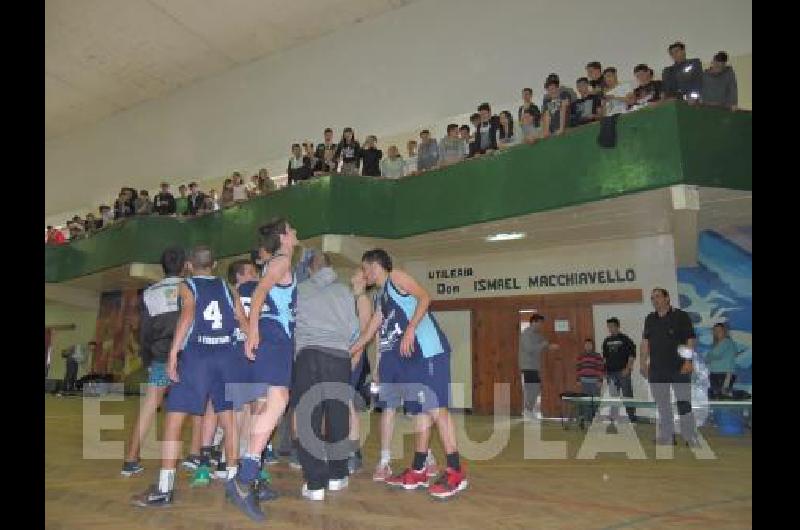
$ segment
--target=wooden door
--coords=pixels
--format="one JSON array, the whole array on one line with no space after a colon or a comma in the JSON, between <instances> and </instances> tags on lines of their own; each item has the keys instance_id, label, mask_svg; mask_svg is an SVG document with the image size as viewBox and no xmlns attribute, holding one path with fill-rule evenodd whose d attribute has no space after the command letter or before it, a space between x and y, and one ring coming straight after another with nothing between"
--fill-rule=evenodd
<instances>
[{"instance_id":1,"label":"wooden door","mask_svg":"<svg viewBox=\"0 0 800 530\"><path fill-rule=\"evenodd\" d=\"M514 415L522 409L522 391L518 360L519 321L515 307L479 306L473 309L472 329L473 375L473 410L478 413L487 414L494 414L494 393L495 383L510 384L511 411Z\"/></svg>"}]
</instances>

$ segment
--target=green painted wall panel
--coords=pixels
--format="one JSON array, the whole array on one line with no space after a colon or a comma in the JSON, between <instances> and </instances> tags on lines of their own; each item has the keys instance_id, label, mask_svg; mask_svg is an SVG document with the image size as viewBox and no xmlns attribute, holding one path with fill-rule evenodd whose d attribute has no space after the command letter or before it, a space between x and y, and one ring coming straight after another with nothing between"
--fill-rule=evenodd
<instances>
[{"instance_id":1,"label":"green painted wall panel","mask_svg":"<svg viewBox=\"0 0 800 530\"><path fill-rule=\"evenodd\" d=\"M275 216L289 217L303 239L329 233L396 238L554 209L682 183L747 190L752 187L752 113L730 113L715 109L691 108L681 103L671 103L619 117L617 128L617 148L604 149L597 146L598 123L568 132L564 137L521 146L490 156L402 180L383 180L358 177L326 176L195 220L155 217L131 218L93 237L63 246L46 248L45 281L57 282L133 262L156 263L165 245L208 243L220 257L242 254L255 246L257 227Z\"/></svg>"}]
</instances>

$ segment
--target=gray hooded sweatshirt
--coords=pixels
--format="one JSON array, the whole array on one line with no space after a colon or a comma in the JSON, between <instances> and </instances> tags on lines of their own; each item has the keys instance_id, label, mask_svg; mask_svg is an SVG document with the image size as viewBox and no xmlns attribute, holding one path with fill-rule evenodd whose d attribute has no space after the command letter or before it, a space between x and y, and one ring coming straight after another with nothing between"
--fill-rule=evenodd
<instances>
[{"instance_id":1,"label":"gray hooded sweatshirt","mask_svg":"<svg viewBox=\"0 0 800 530\"><path fill-rule=\"evenodd\" d=\"M298 285L298 293L295 334L296 353L306 347L316 347L334 355L345 357L350 357L348 350L351 344L358 336L359 326L354 296L348 287L337 281L336 271L329 267L323 267L308 279Z\"/></svg>"},{"instance_id":2,"label":"gray hooded sweatshirt","mask_svg":"<svg viewBox=\"0 0 800 530\"><path fill-rule=\"evenodd\" d=\"M702 98L702 104L720 105L730 108L731 106L738 105L738 91L736 77L733 68L729 66L725 66L721 72L715 73L708 69L704 71L703 75Z\"/></svg>"}]
</instances>

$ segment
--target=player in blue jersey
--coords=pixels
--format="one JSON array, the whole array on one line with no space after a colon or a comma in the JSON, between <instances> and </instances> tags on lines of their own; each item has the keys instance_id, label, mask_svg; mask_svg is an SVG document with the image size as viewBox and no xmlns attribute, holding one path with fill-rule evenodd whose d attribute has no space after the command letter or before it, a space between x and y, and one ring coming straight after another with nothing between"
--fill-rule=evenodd
<instances>
[{"instance_id":1,"label":"player in blue jersey","mask_svg":"<svg viewBox=\"0 0 800 530\"><path fill-rule=\"evenodd\" d=\"M297 294L296 281L291 265L292 254L297 242L296 232L285 219L277 219L259 228L261 247L271 256L265 264L262 277L252 295L244 353L253 361L252 372L253 381L262 385L261 395L266 397L266 402L258 405L253 417L250 439L247 453L240 461L241 466L237 477L226 484L226 494L250 519L263 522L265 516L258 502L258 487L256 482L261 466L261 456L288 403L294 353L294 325Z\"/></svg>"},{"instance_id":2,"label":"player in blue jersey","mask_svg":"<svg viewBox=\"0 0 800 530\"><path fill-rule=\"evenodd\" d=\"M244 327L247 323L241 304L222 279L211 275L216 263L208 246L198 246L193 249L188 263L192 276L179 285L180 314L167 363L167 374L173 382L165 401L167 413L162 450L162 464L157 483L142 494L134 497L131 502L138 506L146 507L170 505L173 500L175 469L181 446L181 428L187 415L203 415L210 399L223 427L226 440L225 449L230 475L236 474L237 444L231 401L225 397L225 384L234 377L231 370L236 352L233 346L234 332L237 325ZM177 353L182 350L180 361Z\"/></svg>"},{"instance_id":3,"label":"player in blue jersey","mask_svg":"<svg viewBox=\"0 0 800 530\"><path fill-rule=\"evenodd\" d=\"M378 405L385 410L397 408L402 402L408 412L416 415L416 446L412 465L401 474L386 479L387 484L402 487L407 490L428 487L431 495L441 498L453 496L467 487L466 475L460 463L453 422L448 409L450 402L450 344L435 319L429 312L430 296L413 277L401 270L393 268L390 256L382 248L365 252L362 258L362 270L369 285L376 285L380 288L378 304L369 325L349 351L354 355L364 349L376 332L380 331L379 390ZM447 468L430 486L425 464L429 450L430 428L432 422L436 424L446 454Z\"/></svg>"}]
</instances>

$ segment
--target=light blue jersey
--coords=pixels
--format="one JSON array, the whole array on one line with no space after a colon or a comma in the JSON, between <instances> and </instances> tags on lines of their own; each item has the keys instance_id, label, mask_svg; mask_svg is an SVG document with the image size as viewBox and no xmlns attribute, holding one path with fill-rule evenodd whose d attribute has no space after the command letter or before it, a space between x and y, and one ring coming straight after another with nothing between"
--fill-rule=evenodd
<instances>
[{"instance_id":1,"label":"light blue jersey","mask_svg":"<svg viewBox=\"0 0 800 530\"><path fill-rule=\"evenodd\" d=\"M412 294L401 294L389 278L379 294L379 303L383 318L379 333L381 354L389 352L399 355L402 335L413 316L417 306L418 300ZM444 353L449 354L451 350L450 344L429 310L416 327L414 350L415 354L420 353L425 359Z\"/></svg>"}]
</instances>

